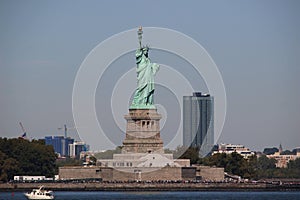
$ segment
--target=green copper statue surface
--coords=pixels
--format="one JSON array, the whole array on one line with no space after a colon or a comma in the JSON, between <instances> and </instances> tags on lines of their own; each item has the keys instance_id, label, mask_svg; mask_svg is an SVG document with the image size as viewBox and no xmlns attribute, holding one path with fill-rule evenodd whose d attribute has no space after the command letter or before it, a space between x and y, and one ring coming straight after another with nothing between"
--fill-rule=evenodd
<instances>
[{"instance_id":1,"label":"green copper statue surface","mask_svg":"<svg viewBox=\"0 0 300 200\"><path fill-rule=\"evenodd\" d=\"M150 59L148 58L148 54L149 48L147 47L142 47L141 45L142 33L142 28L140 27L138 31L139 41L140 47L136 51L136 62L137 66L136 70L137 74L137 88L135 92L134 96L130 109L154 109L156 108L154 104L153 98L154 92L154 76L159 69L159 65L155 63L151 63Z\"/></svg>"}]
</instances>

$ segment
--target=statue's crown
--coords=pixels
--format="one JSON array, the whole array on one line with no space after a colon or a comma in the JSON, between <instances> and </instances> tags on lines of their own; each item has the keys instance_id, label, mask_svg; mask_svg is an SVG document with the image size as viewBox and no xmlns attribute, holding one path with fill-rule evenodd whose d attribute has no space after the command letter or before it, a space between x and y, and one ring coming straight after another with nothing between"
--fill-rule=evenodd
<instances>
[{"instance_id":1,"label":"statue's crown","mask_svg":"<svg viewBox=\"0 0 300 200\"><path fill-rule=\"evenodd\" d=\"M145 46L143 46L142 49L144 51L148 51L149 50L149 46L147 45Z\"/></svg>"}]
</instances>

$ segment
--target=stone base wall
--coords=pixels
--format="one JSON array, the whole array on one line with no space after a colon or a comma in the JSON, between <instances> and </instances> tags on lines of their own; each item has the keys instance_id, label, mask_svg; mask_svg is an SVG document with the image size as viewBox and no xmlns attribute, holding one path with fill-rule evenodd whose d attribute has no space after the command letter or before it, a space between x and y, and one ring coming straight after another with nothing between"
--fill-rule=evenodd
<instances>
[{"instance_id":1,"label":"stone base wall","mask_svg":"<svg viewBox=\"0 0 300 200\"><path fill-rule=\"evenodd\" d=\"M102 178L103 172L104 171L108 169L109 168L95 167L90 167L74 166L70 166L68 167L60 167L59 170L59 177L61 180L80 179L86 179L93 178L98 179Z\"/></svg>"},{"instance_id":2,"label":"stone base wall","mask_svg":"<svg viewBox=\"0 0 300 200\"><path fill-rule=\"evenodd\" d=\"M169 180L194 180L196 176L196 171L194 167L189 168L185 167L184 168L178 167L150 168L152 167L146 168L121 168L99 167L72 167L59 167L59 176L61 180L84 179L101 179L104 181L112 181L116 180L119 181L138 180L142 181Z\"/></svg>"},{"instance_id":3,"label":"stone base wall","mask_svg":"<svg viewBox=\"0 0 300 200\"><path fill-rule=\"evenodd\" d=\"M196 176L196 167L182 167L181 170L181 174L182 180L195 180Z\"/></svg>"},{"instance_id":4,"label":"stone base wall","mask_svg":"<svg viewBox=\"0 0 300 200\"><path fill-rule=\"evenodd\" d=\"M153 181L160 180L182 180L181 173L181 168L177 167L166 167L162 168L138 168L134 169L130 172L123 171L123 169L114 169L113 174L113 178L116 180L126 181L127 180Z\"/></svg>"},{"instance_id":5,"label":"stone base wall","mask_svg":"<svg viewBox=\"0 0 300 200\"><path fill-rule=\"evenodd\" d=\"M195 166L196 168L196 176L201 178L201 180L219 181L223 181L224 179L224 168L211 167L207 166Z\"/></svg>"}]
</instances>

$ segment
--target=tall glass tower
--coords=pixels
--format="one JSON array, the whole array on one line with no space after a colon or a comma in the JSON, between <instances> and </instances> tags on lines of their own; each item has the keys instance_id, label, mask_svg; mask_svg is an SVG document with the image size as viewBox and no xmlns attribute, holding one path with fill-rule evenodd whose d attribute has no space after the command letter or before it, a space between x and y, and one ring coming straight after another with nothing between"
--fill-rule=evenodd
<instances>
[{"instance_id":1,"label":"tall glass tower","mask_svg":"<svg viewBox=\"0 0 300 200\"><path fill-rule=\"evenodd\" d=\"M201 94L200 92L196 92L191 96L184 96L183 99L183 145L186 147L198 147L200 150L200 156L206 156L211 150L214 144L214 98L208 94Z\"/></svg>"},{"instance_id":2,"label":"tall glass tower","mask_svg":"<svg viewBox=\"0 0 300 200\"><path fill-rule=\"evenodd\" d=\"M66 138L62 136L46 136L45 139L45 144L48 145L52 145L54 149L55 152L59 154L59 155L63 157L65 156L69 156L69 144L73 144L75 140L69 137Z\"/></svg>"}]
</instances>

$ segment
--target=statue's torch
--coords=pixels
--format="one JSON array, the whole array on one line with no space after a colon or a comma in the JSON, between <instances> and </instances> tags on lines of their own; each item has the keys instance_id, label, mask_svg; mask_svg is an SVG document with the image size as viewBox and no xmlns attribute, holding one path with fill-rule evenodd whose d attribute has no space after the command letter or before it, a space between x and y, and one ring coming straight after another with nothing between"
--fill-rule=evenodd
<instances>
[{"instance_id":1,"label":"statue's torch","mask_svg":"<svg viewBox=\"0 0 300 200\"><path fill-rule=\"evenodd\" d=\"M143 31L142 30L142 26L140 26L137 32L138 33L138 37L140 49L142 48L141 41L142 43L142 37Z\"/></svg>"}]
</instances>

